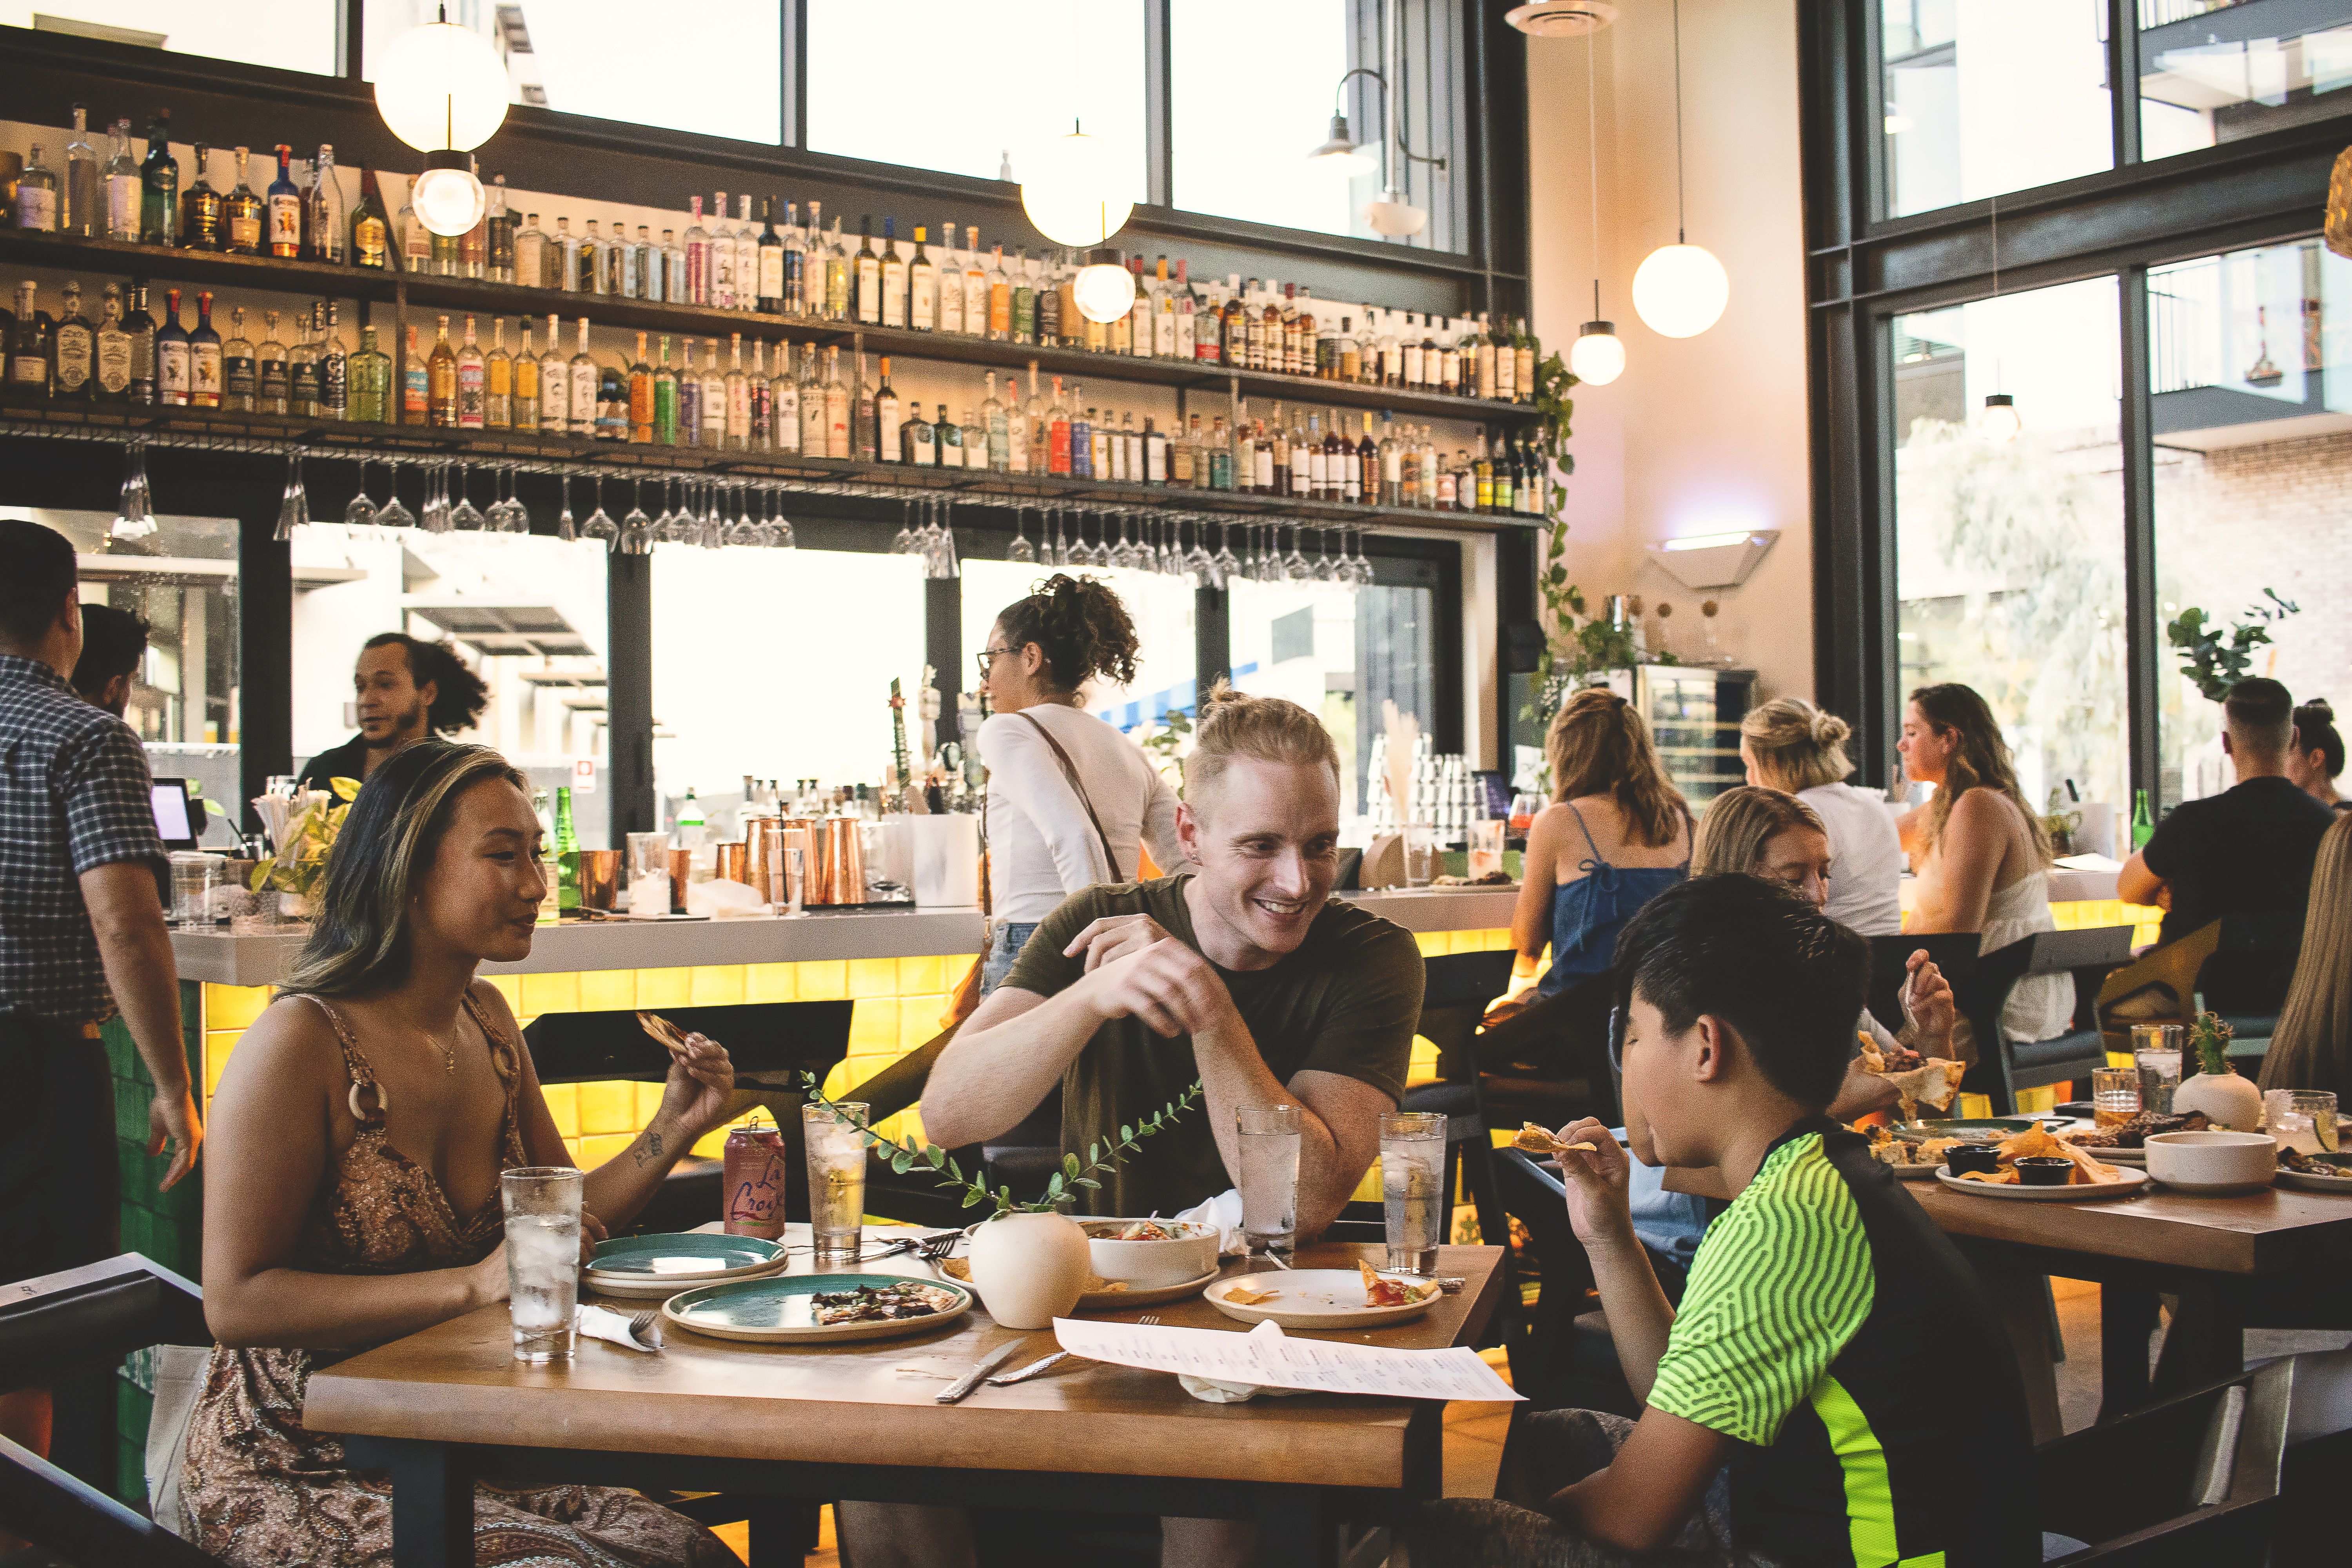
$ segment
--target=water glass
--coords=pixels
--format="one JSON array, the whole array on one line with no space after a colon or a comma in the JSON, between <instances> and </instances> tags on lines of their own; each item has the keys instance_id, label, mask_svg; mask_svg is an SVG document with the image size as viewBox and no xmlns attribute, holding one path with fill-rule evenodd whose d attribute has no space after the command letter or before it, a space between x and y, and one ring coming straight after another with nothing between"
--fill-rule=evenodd
<instances>
[{"instance_id":1,"label":"water glass","mask_svg":"<svg viewBox=\"0 0 2352 1568\"><path fill-rule=\"evenodd\" d=\"M2142 1078L2142 1108L2152 1113L2171 1114L2173 1093L2180 1080L2187 1030L2183 1024L2158 1024L2132 1025L2130 1032L2131 1048Z\"/></svg>"},{"instance_id":2,"label":"water glass","mask_svg":"<svg viewBox=\"0 0 2352 1568\"><path fill-rule=\"evenodd\" d=\"M1381 1155L1388 1270L1428 1277L1435 1275L1439 1247L1446 1234L1447 1116L1439 1113L1391 1112L1380 1119Z\"/></svg>"},{"instance_id":3,"label":"water glass","mask_svg":"<svg viewBox=\"0 0 2352 1568\"><path fill-rule=\"evenodd\" d=\"M628 909L633 914L661 915L670 911L671 902L667 834L659 832L634 832L627 835Z\"/></svg>"},{"instance_id":4,"label":"water glass","mask_svg":"<svg viewBox=\"0 0 2352 1568\"><path fill-rule=\"evenodd\" d=\"M1297 1237L1297 1201L1300 1151L1300 1110L1293 1104L1240 1108L1236 1113L1241 1167L1240 1178L1244 1240L1250 1248L1286 1258L1295 1251Z\"/></svg>"},{"instance_id":5,"label":"water glass","mask_svg":"<svg viewBox=\"0 0 2352 1568\"><path fill-rule=\"evenodd\" d=\"M1424 888L1431 885L1437 872L1437 850L1434 826L1424 823L1412 823L1402 826L1402 851L1405 885L1409 888Z\"/></svg>"},{"instance_id":6,"label":"water glass","mask_svg":"<svg viewBox=\"0 0 2352 1568\"><path fill-rule=\"evenodd\" d=\"M521 1167L501 1173L501 1190L510 1292L509 1300L515 1360L535 1365L570 1362L574 1352L583 1176L580 1169L565 1167Z\"/></svg>"},{"instance_id":7,"label":"water glass","mask_svg":"<svg viewBox=\"0 0 2352 1568\"><path fill-rule=\"evenodd\" d=\"M171 923L177 925L211 925L214 914L210 906L211 891L218 881L225 864L217 857L199 852L179 851L169 856L172 890Z\"/></svg>"},{"instance_id":8,"label":"water glass","mask_svg":"<svg viewBox=\"0 0 2352 1568\"><path fill-rule=\"evenodd\" d=\"M855 1125L835 1117L833 1107L805 1102L802 1113L810 1196L811 1223L816 1268L855 1264L860 1256L866 1165L866 1136ZM868 1114L866 1103L838 1102L838 1110L862 1125Z\"/></svg>"},{"instance_id":9,"label":"water glass","mask_svg":"<svg viewBox=\"0 0 2352 1568\"><path fill-rule=\"evenodd\" d=\"M2100 1068L2092 1072L2095 1126L2112 1127L2130 1121L2142 1109L2142 1081L2138 1068Z\"/></svg>"},{"instance_id":10,"label":"water glass","mask_svg":"<svg viewBox=\"0 0 2352 1568\"><path fill-rule=\"evenodd\" d=\"M2336 1153L2339 1147L2336 1126L2337 1096L2332 1091L2273 1089L2264 1093L2264 1126L2282 1147L2308 1154Z\"/></svg>"}]
</instances>

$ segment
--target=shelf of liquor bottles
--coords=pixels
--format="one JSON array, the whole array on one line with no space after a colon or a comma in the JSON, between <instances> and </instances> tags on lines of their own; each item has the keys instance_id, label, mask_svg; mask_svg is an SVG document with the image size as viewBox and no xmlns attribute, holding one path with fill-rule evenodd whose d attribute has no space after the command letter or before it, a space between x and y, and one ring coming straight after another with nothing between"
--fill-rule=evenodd
<instances>
[{"instance_id":1,"label":"shelf of liquor bottles","mask_svg":"<svg viewBox=\"0 0 2352 1568\"><path fill-rule=\"evenodd\" d=\"M389 307L385 349L399 363L405 350L404 328L414 321L430 331L426 312L470 312L484 317L587 319L593 326L725 342L736 334L757 341L824 346L858 344L872 354L1009 371L1034 365L1041 375L1143 384L1206 395L1220 406L1234 396L1502 426L1540 418L1532 404L1460 396L1437 390L1247 369L1202 360L1102 353L945 331L928 331L815 316L794 316L525 286L483 279L341 265L308 259L166 247L152 245L0 229L0 262L81 273L86 293L117 279L136 279L152 286L196 285L357 301L362 307Z\"/></svg>"},{"instance_id":2,"label":"shelf of liquor bottles","mask_svg":"<svg viewBox=\"0 0 2352 1568\"><path fill-rule=\"evenodd\" d=\"M184 406L145 406L30 397L14 389L0 389L0 440L47 440L173 447L241 454L435 466L463 464L511 472L628 479L686 478L762 486L807 496L892 501L928 494L990 507L1060 507L1273 519L1320 528L1372 531L1386 526L1494 533L1540 523L1536 516L1329 501L1260 490L1231 490L731 450L629 443L540 432L380 425Z\"/></svg>"}]
</instances>

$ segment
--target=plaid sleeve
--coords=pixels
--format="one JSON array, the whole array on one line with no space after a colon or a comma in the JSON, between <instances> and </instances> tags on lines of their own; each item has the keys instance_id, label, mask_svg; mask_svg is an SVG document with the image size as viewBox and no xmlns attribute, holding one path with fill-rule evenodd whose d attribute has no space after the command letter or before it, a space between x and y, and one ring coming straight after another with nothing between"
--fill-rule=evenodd
<instances>
[{"instance_id":1,"label":"plaid sleeve","mask_svg":"<svg viewBox=\"0 0 2352 1568\"><path fill-rule=\"evenodd\" d=\"M130 860L163 861L166 856L154 822L151 775L143 748L128 726L117 722L93 728L67 742L55 778L66 820L68 844L77 877L99 866Z\"/></svg>"}]
</instances>

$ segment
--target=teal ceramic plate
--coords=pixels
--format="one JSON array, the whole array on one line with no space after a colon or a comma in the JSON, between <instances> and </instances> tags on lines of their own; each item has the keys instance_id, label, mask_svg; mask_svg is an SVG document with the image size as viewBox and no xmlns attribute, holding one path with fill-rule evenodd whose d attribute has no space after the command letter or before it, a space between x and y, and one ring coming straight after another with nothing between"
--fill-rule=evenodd
<instances>
[{"instance_id":1,"label":"teal ceramic plate","mask_svg":"<svg viewBox=\"0 0 2352 1568\"><path fill-rule=\"evenodd\" d=\"M1934 1138L1991 1134L2005 1137L2029 1131L2041 1124L2035 1118L1990 1118L1979 1119L1925 1121L1896 1124L1893 1130L1895 1136L1906 1141L1920 1142Z\"/></svg>"},{"instance_id":2,"label":"teal ceramic plate","mask_svg":"<svg viewBox=\"0 0 2352 1568\"><path fill-rule=\"evenodd\" d=\"M970 1310L974 1300L970 1289L950 1280L929 1280L887 1274L830 1274L773 1277L698 1287L669 1299L661 1310L671 1324L702 1336L759 1342L845 1342L890 1338L930 1331L953 1323ZM814 1295L893 1285L915 1285L940 1293L949 1301L940 1311L916 1318L828 1324L815 1322L811 1300Z\"/></svg>"},{"instance_id":3,"label":"teal ceramic plate","mask_svg":"<svg viewBox=\"0 0 2352 1568\"><path fill-rule=\"evenodd\" d=\"M721 1281L756 1278L779 1271L787 1265L782 1245L757 1237L698 1232L625 1237L600 1243L583 1277L588 1289L603 1294L635 1298L666 1297L693 1287Z\"/></svg>"}]
</instances>

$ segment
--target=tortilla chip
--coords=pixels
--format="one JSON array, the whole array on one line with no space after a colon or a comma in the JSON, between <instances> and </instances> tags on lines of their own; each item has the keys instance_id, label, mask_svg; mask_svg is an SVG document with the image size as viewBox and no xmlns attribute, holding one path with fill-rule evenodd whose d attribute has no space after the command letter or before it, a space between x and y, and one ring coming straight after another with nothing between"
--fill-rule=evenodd
<instances>
[{"instance_id":1,"label":"tortilla chip","mask_svg":"<svg viewBox=\"0 0 2352 1568\"><path fill-rule=\"evenodd\" d=\"M1571 1143L1560 1142L1554 1132L1530 1121L1525 1123L1513 1139L1513 1146L1524 1152L1552 1155L1573 1150L1597 1152L1595 1145L1589 1141L1580 1141Z\"/></svg>"},{"instance_id":2,"label":"tortilla chip","mask_svg":"<svg viewBox=\"0 0 2352 1568\"><path fill-rule=\"evenodd\" d=\"M2018 1183L2020 1179L2013 1169L2003 1169L1991 1174L1976 1172L1964 1173L1955 1179L1964 1182L1978 1182L1989 1184L2006 1184Z\"/></svg>"},{"instance_id":3,"label":"tortilla chip","mask_svg":"<svg viewBox=\"0 0 2352 1568\"><path fill-rule=\"evenodd\" d=\"M1222 1299L1234 1305L1253 1306L1276 1299L1280 1291L1255 1291L1238 1284L1229 1287Z\"/></svg>"}]
</instances>

